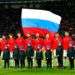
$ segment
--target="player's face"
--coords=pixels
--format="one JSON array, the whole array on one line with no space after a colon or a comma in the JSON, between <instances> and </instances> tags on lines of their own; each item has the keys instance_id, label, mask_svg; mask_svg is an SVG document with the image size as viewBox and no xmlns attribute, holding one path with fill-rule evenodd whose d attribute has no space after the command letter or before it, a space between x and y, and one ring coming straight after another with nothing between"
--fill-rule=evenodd
<instances>
[{"instance_id":1,"label":"player's face","mask_svg":"<svg viewBox=\"0 0 75 75\"><path fill-rule=\"evenodd\" d=\"M16 35L19 37L21 37L21 34L19 33Z\"/></svg>"},{"instance_id":2,"label":"player's face","mask_svg":"<svg viewBox=\"0 0 75 75\"><path fill-rule=\"evenodd\" d=\"M11 38L14 36L10 35L8 36Z\"/></svg>"},{"instance_id":3,"label":"player's face","mask_svg":"<svg viewBox=\"0 0 75 75\"><path fill-rule=\"evenodd\" d=\"M39 38L39 33L38 34L37 32L36 37Z\"/></svg>"},{"instance_id":4,"label":"player's face","mask_svg":"<svg viewBox=\"0 0 75 75\"><path fill-rule=\"evenodd\" d=\"M50 38L49 37L49 34L46 34L46 39Z\"/></svg>"},{"instance_id":5,"label":"player's face","mask_svg":"<svg viewBox=\"0 0 75 75\"><path fill-rule=\"evenodd\" d=\"M3 34L2 39L6 39L6 35L5 37Z\"/></svg>"},{"instance_id":6,"label":"player's face","mask_svg":"<svg viewBox=\"0 0 75 75\"><path fill-rule=\"evenodd\" d=\"M30 37L32 35L28 34L27 33L27 37Z\"/></svg>"},{"instance_id":7,"label":"player's face","mask_svg":"<svg viewBox=\"0 0 75 75\"><path fill-rule=\"evenodd\" d=\"M69 33L67 32L65 32L65 36L69 36Z\"/></svg>"},{"instance_id":8,"label":"player's face","mask_svg":"<svg viewBox=\"0 0 75 75\"><path fill-rule=\"evenodd\" d=\"M56 38L60 36L59 35L57 32L55 35Z\"/></svg>"}]
</instances>

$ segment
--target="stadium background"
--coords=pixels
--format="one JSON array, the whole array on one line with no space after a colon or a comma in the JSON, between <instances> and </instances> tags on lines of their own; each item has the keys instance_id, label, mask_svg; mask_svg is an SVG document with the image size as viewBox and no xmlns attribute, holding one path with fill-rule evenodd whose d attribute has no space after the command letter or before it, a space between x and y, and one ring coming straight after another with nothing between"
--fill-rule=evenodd
<instances>
[{"instance_id":1,"label":"stadium background","mask_svg":"<svg viewBox=\"0 0 75 75\"><path fill-rule=\"evenodd\" d=\"M56 14L60 15L62 17L61 26L59 30L59 32L63 34L64 31L67 31L71 33L74 40L75 38L75 5L74 0L17 0L19 1L15 0L11 1L12 0L0 0L0 34L4 33L5 32L7 33L5 34L12 33L16 34L16 30L17 32L21 26L21 9L23 8L27 8L40 9L49 10L55 13ZM35 67L34 69L20 69L15 70L17 69L10 68L12 69L7 70L9 69L4 70L6 69L0 69L0 75L14 75L12 74L17 75L26 74L31 75L29 74L34 75L35 75L36 72L36 75L39 75L39 73L42 75L47 75L45 74L49 75L51 74L54 75L66 75L66 74L70 75L74 75L75 71L73 70L65 69L61 70L63 69L57 69L57 68L49 70L45 68L43 69L44 68L38 69L36 71ZM21 28L20 31L22 32Z\"/></svg>"},{"instance_id":2,"label":"stadium background","mask_svg":"<svg viewBox=\"0 0 75 75\"><path fill-rule=\"evenodd\" d=\"M37 1L33 0L24 0L20 1L20 0L19 1L13 0L14 1L8 0L4 1L6 2L0 2L0 33L6 32L7 33L11 32L14 33L15 33L16 30L19 30L19 27L21 27L21 9L24 8L29 8L38 9L42 9L51 11L56 14L60 15L62 17L61 26L59 30L62 34L64 31L69 31L72 35L74 39L75 33L75 13L74 15L75 11L75 6L73 0L67 0L69 1L65 0L35 0Z\"/></svg>"}]
</instances>

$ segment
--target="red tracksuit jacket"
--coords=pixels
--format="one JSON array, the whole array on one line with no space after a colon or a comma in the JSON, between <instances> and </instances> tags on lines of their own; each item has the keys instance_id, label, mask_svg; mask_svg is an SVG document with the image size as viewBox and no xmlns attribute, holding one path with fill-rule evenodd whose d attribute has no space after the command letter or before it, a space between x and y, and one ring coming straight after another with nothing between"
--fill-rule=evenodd
<instances>
[{"instance_id":1,"label":"red tracksuit jacket","mask_svg":"<svg viewBox=\"0 0 75 75\"><path fill-rule=\"evenodd\" d=\"M62 42L62 38L60 37L59 36L57 40L55 37L52 41L52 49L56 49L58 45L59 42L63 43Z\"/></svg>"},{"instance_id":2,"label":"red tracksuit jacket","mask_svg":"<svg viewBox=\"0 0 75 75\"><path fill-rule=\"evenodd\" d=\"M51 39L45 39L44 42L44 46L46 51L48 47L49 48L51 49L51 44L52 46L51 42L52 44Z\"/></svg>"},{"instance_id":3,"label":"red tracksuit jacket","mask_svg":"<svg viewBox=\"0 0 75 75\"><path fill-rule=\"evenodd\" d=\"M29 44L34 48L35 43L34 45L35 41L34 43L34 38L33 40L30 36L30 38L25 39L25 48L27 49L28 44Z\"/></svg>"},{"instance_id":4,"label":"red tracksuit jacket","mask_svg":"<svg viewBox=\"0 0 75 75\"><path fill-rule=\"evenodd\" d=\"M17 44L19 48L24 47L24 38L22 37L16 39L16 44Z\"/></svg>"},{"instance_id":5,"label":"red tracksuit jacket","mask_svg":"<svg viewBox=\"0 0 75 75\"><path fill-rule=\"evenodd\" d=\"M0 51L2 51L1 42L3 40L0 40Z\"/></svg>"},{"instance_id":6,"label":"red tracksuit jacket","mask_svg":"<svg viewBox=\"0 0 75 75\"><path fill-rule=\"evenodd\" d=\"M8 41L9 48L10 52L13 52L15 45L16 45L15 40L14 38L9 38Z\"/></svg>"},{"instance_id":7,"label":"red tracksuit jacket","mask_svg":"<svg viewBox=\"0 0 75 75\"><path fill-rule=\"evenodd\" d=\"M5 47L8 43L6 39L2 39L1 42L1 50L4 51L5 49Z\"/></svg>"},{"instance_id":8,"label":"red tracksuit jacket","mask_svg":"<svg viewBox=\"0 0 75 75\"><path fill-rule=\"evenodd\" d=\"M64 39L62 41L64 50L68 50L69 46L69 44L71 41L72 40L71 37L67 36L69 37L66 36L62 38Z\"/></svg>"},{"instance_id":9,"label":"red tracksuit jacket","mask_svg":"<svg viewBox=\"0 0 75 75\"><path fill-rule=\"evenodd\" d=\"M43 47L44 43L43 39L39 38L40 39L35 39L35 49L38 49L39 46Z\"/></svg>"}]
</instances>

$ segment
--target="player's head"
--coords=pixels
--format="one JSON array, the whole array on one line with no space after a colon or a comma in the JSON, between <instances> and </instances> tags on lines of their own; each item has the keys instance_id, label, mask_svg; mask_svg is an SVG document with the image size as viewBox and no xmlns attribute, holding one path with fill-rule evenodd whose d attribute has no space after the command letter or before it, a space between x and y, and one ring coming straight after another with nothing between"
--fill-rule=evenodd
<instances>
[{"instance_id":1,"label":"player's head","mask_svg":"<svg viewBox=\"0 0 75 75\"><path fill-rule=\"evenodd\" d=\"M56 33L55 36L55 38L59 37L59 33Z\"/></svg>"},{"instance_id":2,"label":"player's head","mask_svg":"<svg viewBox=\"0 0 75 75\"><path fill-rule=\"evenodd\" d=\"M9 38L12 38L14 36L11 34L9 34Z\"/></svg>"},{"instance_id":3,"label":"player's head","mask_svg":"<svg viewBox=\"0 0 75 75\"><path fill-rule=\"evenodd\" d=\"M49 34L47 32L46 37L46 39L49 38Z\"/></svg>"},{"instance_id":4,"label":"player's head","mask_svg":"<svg viewBox=\"0 0 75 75\"><path fill-rule=\"evenodd\" d=\"M31 36L30 33L28 33L25 35L29 38Z\"/></svg>"},{"instance_id":5,"label":"player's head","mask_svg":"<svg viewBox=\"0 0 75 75\"><path fill-rule=\"evenodd\" d=\"M16 34L18 35L16 36L21 37L21 33L20 32Z\"/></svg>"},{"instance_id":6,"label":"player's head","mask_svg":"<svg viewBox=\"0 0 75 75\"><path fill-rule=\"evenodd\" d=\"M69 36L69 32L65 32L65 36Z\"/></svg>"},{"instance_id":7,"label":"player's head","mask_svg":"<svg viewBox=\"0 0 75 75\"><path fill-rule=\"evenodd\" d=\"M2 39L6 39L6 36L4 35L2 35Z\"/></svg>"},{"instance_id":8,"label":"player's head","mask_svg":"<svg viewBox=\"0 0 75 75\"><path fill-rule=\"evenodd\" d=\"M36 38L39 38L39 33L36 33Z\"/></svg>"}]
</instances>

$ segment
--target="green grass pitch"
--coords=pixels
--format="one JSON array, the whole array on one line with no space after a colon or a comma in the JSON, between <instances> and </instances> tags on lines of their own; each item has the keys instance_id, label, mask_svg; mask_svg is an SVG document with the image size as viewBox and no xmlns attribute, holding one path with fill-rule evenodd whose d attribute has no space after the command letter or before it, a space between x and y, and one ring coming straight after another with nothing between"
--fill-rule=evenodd
<instances>
[{"instance_id":1,"label":"green grass pitch","mask_svg":"<svg viewBox=\"0 0 75 75\"><path fill-rule=\"evenodd\" d=\"M9 68L11 69L0 69L0 75L75 75L75 70L71 70L67 68L68 69L59 69L55 68L51 69L44 68L36 69L37 68L30 69L26 68L22 69L18 68L20 69Z\"/></svg>"},{"instance_id":2,"label":"green grass pitch","mask_svg":"<svg viewBox=\"0 0 75 75\"><path fill-rule=\"evenodd\" d=\"M45 66L41 68L37 68L33 67L32 69L30 68L31 69L27 68L27 64L26 67L22 69L20 68L17 69L13 67L12 68L8 68L4 69L3 67L3 63L0 63L0 75L75 75L75 69L70 70L72 69L69 68L69 64L66 68L60 69L56 67L56 66L52 68L46 68L46 64L44 60L43 63L43 65L41 66ZM65 65L66 65L66 64L65 63Z\"/></svg>"},{"instance_id":3,"label":"green grass pitch","mask_svg":"<svg viewBox=\"0 0 75 75\"><path fill-rule=\"evenodd\" d=\"M56 67L51 68L53 69L49 68L47 70L46 65L46 63L45 58L42 62L42 66L44 67L40 68L35 68L35 67L31 69L28 69L27 67L27 63L26 64L26 68L20 69L22 68L15 69L14 67L12 68L8 68L4 69L3 66L3 62L4 61L0 60L0 75L75 75L75 69L72 69L72 71L69 67L69 63L67 59L67 61L64 61L64 66L68 66L66 68L60 69L55 66L56 64L57 66L57 62L55 58L53 61L52 61L54 66ZM35 63L34 61L34 66L36 66L36 61L34 58ZM28 61L24 61L26 62ZM10 65L11 65L11 64L10 63Z\"/></svg>"}]
</instances>

